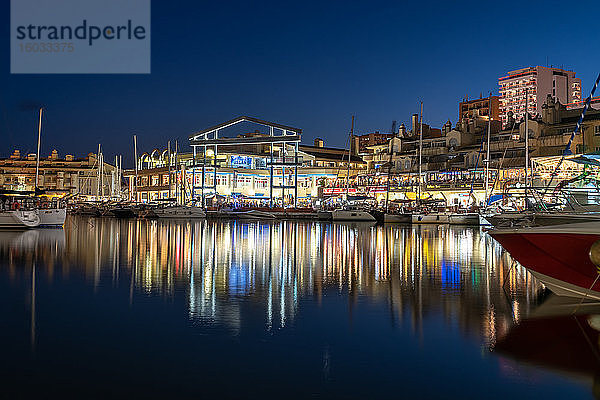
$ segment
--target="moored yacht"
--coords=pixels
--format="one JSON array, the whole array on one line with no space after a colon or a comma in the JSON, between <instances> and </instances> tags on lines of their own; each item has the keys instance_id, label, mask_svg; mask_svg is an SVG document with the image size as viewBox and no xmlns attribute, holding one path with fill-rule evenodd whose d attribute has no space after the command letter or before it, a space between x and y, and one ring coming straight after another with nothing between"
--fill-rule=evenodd
<instances>
[{"instance_id":1,"label":"moored yacht","mask_svg":"<svg viewBox=\"0 0 600 400\"><path fill-rule=\"evenodd\" d=\"M377 221L376 217L371 213L365 210L357 209L337 209L332 211L332 221L354 221L375 222Z\"/></svg>"},{"instance_id":2,"label":"moored yacht","mask_svg":"<svg viewBox=\"0 0 600 400\"><path fill-rule=\"evenodd\" d=\"M446 212L429 212L431 213L423 212L414 212L412 215L412 224L448 224L450 221L450 214Z\"/></svg>"},{"instance_id":3,"label":"moored yacht","mask_svg":"<svg viewBox=\"0 0 600 400\"><path fill-rule=\"evenodd\" d=\"M518 227L547 226L573 223L577 223L595 221L600 221L600 213L596 212L585 212L581 213L569 212L548 212L525 211L521 212L508 212L486 215L485 218L495 227L501 228Z\"/></svg>"},{"instance_id":4,"label":"moored yacht","mask_svg":"<svg viewBox=\"0 0 600 400\"><path fill-rule=\"evenodd\" d=\"M405 213L400 213L386 212L384 215L384 222L387 223L405 223L409 224L412 223L412 215L413 214L404 212Z\"/></svg>"},{"instance_id":5,"label":"moored yacht","mask_svg":"<svg viewBox=\"0 0 600 400\"><path fill-rule=\"evenodd\" d=\"M565 296L585 297L600 300L600 283L598 265L600 265L600 224L597 220L592 222L574 223L546 226L518 228L497 228L488 232L495 239L520 263L551 290L558 295Z\"/></svg>"},{"instance_id":6,"label":"moored yacht","mask_svg":"<svg viewBox=\"0 0 600 400\"><path fill-rule=\"evenodd\" d=\"M66 208L55 208L45 209L43 208L38 210L39 217L40 221L40 226L53 227L58 227L64 225L66 218Z\"/></svg>"},{"instance_id":7,"label":"moored yacht","mask_svg":"<svg viewBox=\"0 0 600 400\"><path fill-rule=\"evenodd\" d=\"M48 201L42 198L36 198L38 199L36 203L40 220L40 226L49 227L59 227L64 225L66 219L67 211L65 202L57 199L52 200Z\"/></svg>"},{"instance_id":8,"label":"moored yacht","mask_svg":"<svg viewBox=\"0 0 600 400\"><path fill-rule=\"evenodd\" d=\"M178 218L183 219L202 218L206 218L206 213L201 208L192 206L178 205L170 205L168 206L163 206L151 209L152 213L159 218Z\"/></svg>"},{"instance_id":9,"label":"moored yacht","mask_svg":"<svg viewBox=\"0 0 600 400\"><path fill-rule=\"evenodd\" d=\"M453 225L480 226L480 214L473 212L466 212L462 213L449 213L449 224Z\"/></svg>"},{"instance_id":10,"label":"moored yacht","mask_svg":"<svg viewBox=\"0 0 600 400\"><path fill-rule=\"evenodd\" d=\"M34 228L40 226L40 219L37 210L17 210L0 210L0 228Z\"/></svg>"}]
</instances>

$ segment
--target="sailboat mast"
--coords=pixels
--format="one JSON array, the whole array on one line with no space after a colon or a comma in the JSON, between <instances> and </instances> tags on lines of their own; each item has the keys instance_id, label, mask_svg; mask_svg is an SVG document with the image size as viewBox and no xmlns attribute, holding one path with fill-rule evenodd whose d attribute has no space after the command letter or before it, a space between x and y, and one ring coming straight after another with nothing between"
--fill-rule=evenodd
<instances>
[{"instance_id":1,"label":"sailboat mast","mask_svg":"<svg viewBox=\"0 0 600 400\"><path fill-rule=\"evenodd\" d=\"M105 194L104 191L104 181L103 183L104 177L104 167L103 154L101 150L100 153L100 162L99 166L100 170L100 185L102 198L104 199Z\"/></svg>"},{"instance_id":2,"label":"sailboat mast","mask_svg":"<svg viewBox=\"0 0 600 400\"><path fill-rule=\"evenodd\" d=\"M389 201L390 181L390 174L392 166L393 147L393 143L394 137L392 137L389 142L388 148L389 156L388 162L387 177L386 188L385 209L385 213L388 213L389 209L388 205Z\"/></svg>"},{"instance_id":3,"label":"sailboat mast","mask_svg":"<svg viewBox=\"0 0 600 400\"><path fill-rule=\"evenodd\" d=\"M98 165L97 174L97 188L96 197L98 201L100 194L101 179L100 162L100 156L101 146L99 143L98 147L97 160Z\"/></svg>"},{"instance_id":4,"label":"sailboat mast","mask_svg":"<svg viewBox=\"0 0 600 400\"><path fill-rule=\"evenodd\" d=\"M177 166L178 166L177 160L178 154L178 142L176 139L175 144L175 153L174 160L175 180L175 184L176 200L179 205L179 183ZM215 183L216 181L216 173L215 175Z\"/></svg>"},{"instance_id":5,"label":"sailboat mast","mask_svg":"<svg viewBox=\"0 0 600 400\"><path fill-rule=\"evenodd\" d=\"M122 164L122 155L119 155L119 178L118 189L119 197L123 198L122 197L122 179L123 175Z\"/></svg>"},{"instance_id":6,"label":"sailboat mast","mask_svg":"<svg viewBox=\"0 0 600 400\"><path fill-rule=\"evenodd\" d=\"M168 186L169 184L168 190L168 194L169 200L171 197L171 142L169 139L168 144Z\"/></svg>"},{"instance_id":7,"label":"sailboat mast","mask_svg":"<svg viewBox=\"0 0 600 400\"><path fill-rule=\"evenodd\" d=\"M36 160L36 169L35 178L34 191L37 190L38 186L39 169L40 157L41 131L42 118L43 108L40 108L39 111L38 133L37 147Z\"/></svg>"},{"instance_id":8,"label":"sailboat mast","mask_svg":"<svg viewBox=\"0 0 600 400\"><path fill-rule=\"evenodd\" d=\"M135 175L135 180L134 184L132 188L134 197L133 198L136 203L137 201L137 194L138 174L138 168L137 147L137 140L136 135L133 135L134 149L134 155Z\"/></svg>"},{"instance_id":9,"label":"sailboat mast","mask_svg":"<svg viewBox=\"0 0 600 400\"><path fill-rule=\"evenodd\" d=\"M528 90L526 87L525 92L525 196L527 201L527 192L529 177L529 148L528 141L529 143L528 116Z\"/></svg>"},{"instance_id":10,"label":"sailboat mast","mask_svg":"<svg viewBox=\"0 0 600 400\"><path fill-rule=\"evenodd\" d=\"M112 172L111 193L111 197L116 197L117 189L117 178L119 173L118 166L118 157L116 154L114 159L115 163L115 167Z\"/></svg>"},{"instance_id":11,"label":"sailboat mast","mask_svg":"<svg viewBox=\"0 0 600 400\"><path fill-rule=\"evenodd\" d=\"M421 100L420 105L420 115L419 148L419 165L418 188L418 201L420 204L421 198L422 173L422 152L423 130L423 103Z\"/></svg>"},{"instance_id":12,"label":"sailboat mast","mask_svg":"<svg viewBox=\"0 0 600 400\"><path fill-rule=\"evenodd\" d=\"M349 147L348 162L347 168L346 185L346 202L349 193L349 189L350 169L351 156L352 148L352 144L354 136L353 134L354 130L354 124L355 116L352 116L351 124L350 139Z\"/></svg>"},{"instance_id":13,"label":"sailboat mast","mask_svg":"<svg viewBox=\"0 0 600 400\"><path fill-rule=\"evenodd\" d=\"M487 144L486 155L485 178L485 201L487 204L488 198L488 192L489 176L490 154L491 129L491 92L488 101L488 121Z\"/></svg>"}]
</instances>

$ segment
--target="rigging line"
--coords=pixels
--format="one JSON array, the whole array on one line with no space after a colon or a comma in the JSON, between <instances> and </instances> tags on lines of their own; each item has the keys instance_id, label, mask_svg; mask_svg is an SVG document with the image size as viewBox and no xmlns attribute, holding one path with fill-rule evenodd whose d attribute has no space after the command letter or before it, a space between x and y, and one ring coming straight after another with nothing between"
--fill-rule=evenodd
<instances>
[{"instance_id":1,"label":"rigging line","mask_svg":"<svg viewBox=\"0 0 600 400\"><path fill-rule=\"evenodd\" d=\"M481 153L483 149L483 142L484 144L483 135L480 147L478 153L476 161L476 163L472 180L471 185L469 196L470 196L473 194L474 184L475 179Z\"/></svg>"},{"instance_id":2,"label":"rigging line","mask_svg":"<svg viewBox=\"0 0 600 400\"><path fill-rule=\"evenodd\" d=\"M591 100L597 88L600 81L600 72L595 81L595 83L591 91L590 95L587 99L583 109L580 117L572 133L560 159L551 176L550 181L544 190L544 196L552 183L555 176L566 156L573 154L570 149L573 140L575 136L578 132L582 123L586 113L591 104ZM528 135L528 132L525 133Z\"/></svg>"},{"instance_id":3,"label":"rigging line","mask_svg":"<svg viewBox=\"0 0 600 400\"><path fill-rule=\"evenodd\" d=\"M334 182L334 185L337 185L339 177L340 172L342 167L341 165L343 162L345 158L345 152L342 152L341 158L340 160L340 164L338 165L338 169L336 174L336 178ZM351 141L350 136L347 136L344 146L344 147Z\"/></svg>"},{"instance_id":4,"label":"rigging line","mask_svg":"<svg viewBox=\"0 0 600 400\"><path fill-rule=\"evenodd\" d=\"M510 143L508 143L505 148L504 151L503 156L498 167L496 176L492 187L490 191L490 197L492 196L494 189L499 180L500 174L501 169L504 164L505 157L508 149L510 145ZM511 130L511 138L513 133L515 125L514 121Z\"/></svg>"},{"instance_id":5,"label":"rigging line","mask_svg":"<svg viewBox=\"0 0 600 400\"><path fill-rule=\"evenodd\" d=\"M574 315L578 310L587 296L588 296L592 289L593 288L600 277L600 273L598 273L595 279L590 287L581 299L579 303L572 313Z\"/></svg>"}]
</instances>

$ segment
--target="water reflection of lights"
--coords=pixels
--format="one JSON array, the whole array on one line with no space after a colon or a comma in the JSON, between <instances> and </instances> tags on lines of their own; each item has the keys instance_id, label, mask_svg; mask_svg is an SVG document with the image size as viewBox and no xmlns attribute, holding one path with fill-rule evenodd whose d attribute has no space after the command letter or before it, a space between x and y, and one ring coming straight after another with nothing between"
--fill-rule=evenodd
<instances>
[{"instance_id":1,"label":"water reflection of lights","mask_svg":"<svg viewBox=\"0 0 600 400\"><path fill-rule=\"evenodd\" d=\"M281 329L294 322L303 298L322 303L327 291L349 293L348 300L353 308L358 295L384 301L390 305L397 320L408 314L418 323L429 312L441 311L455 318L468 331L484 335L490 342L513 321L519 321L528 309L528 301L540 287L521 266L512 266L512 260L494 240L476 229L440 227L365 226L358 224L333 224L281 221L267 223L231 221L222 222L124 221L97 218L91 225L83 220L67 225L61 236L52 237L49 233L34 231L16 234L0 242L0 259L7 268L14 268L19 262L35 256L46 261L38 264L38 273L52 274L53 265L60 263L64 275L80 271L97 285L109 277L112 286L120 280L131 280L132 289L150 295L170 296L186 294L190 319L199 323L223 324L235 331L240 330L242 314L247 307L260 307L267 329Z\"/></svg>"}]
</instances>

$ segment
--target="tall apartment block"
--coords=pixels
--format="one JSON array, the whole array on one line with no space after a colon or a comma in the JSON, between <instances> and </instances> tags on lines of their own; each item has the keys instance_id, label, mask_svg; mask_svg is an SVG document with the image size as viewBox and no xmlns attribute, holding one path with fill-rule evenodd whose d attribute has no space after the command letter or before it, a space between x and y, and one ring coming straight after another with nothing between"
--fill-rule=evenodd
<instances>
[{"instance_id":1,"label":"tall apartment block","mask_svg":"<svg viewBox=\"0 0 600 400\"><path fill-rule=\"evenodd\" d=\"M548 95L563 104L581 102L581 80L575 77L575 72L561 69L536 66L511 71L505 76L499 78L500 94L500 117L505 128L508 123L508 113L512 112L515 120L519 121L525 114L525 93L527 88L528 96L528 110L531 115L541 114L541 108Z\"/></svg>"}]
</instances>

